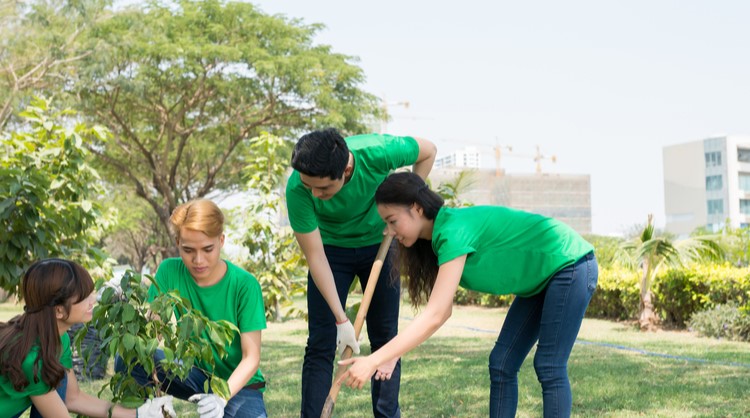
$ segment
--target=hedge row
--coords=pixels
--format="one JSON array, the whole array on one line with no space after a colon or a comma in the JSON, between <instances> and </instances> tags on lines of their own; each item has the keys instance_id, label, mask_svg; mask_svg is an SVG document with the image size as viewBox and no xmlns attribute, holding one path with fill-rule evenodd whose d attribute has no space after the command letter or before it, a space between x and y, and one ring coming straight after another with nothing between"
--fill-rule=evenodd
<instances>
[{"instance_id":1,"label":"hedge row","mask_svg":"<svg viewBox=\"0 0 750 418\"><path fill-rule=\"evenodd\" d=\"M657 276L652 286L655 308L663 323L683 328L694 313L710 309L722 304L731 304L737 306L746 313L750 315L750 268L737 268L730 265L693 265L677 269L663 269ZM627 320L637 319L639 311L641 273L620 268L600 268L598 286L586 313L587 317ZM469 291L459 288L455 298L456 304L492 307L508 306L512 300L512 296L498 296Z\"/></svg>"},{"instance_id":2,"label":"hedge row","mask_svg":"<svg viewBox=\"0 0 750 418\"><path fill-rule=\"evenodd\" d=\"M693 314L723 304L735 304L750 314L750 268L738 268L728 265L692 265L684 268L663 270L657 276L652 286L655 309L664 323L676 326L683 327ZM587 316L614 319L636 319L638 314L640 287L640 272L634 272L617 268L606 268L600 270L598 287L587 311Z\"/></svg>"}]
</instances>

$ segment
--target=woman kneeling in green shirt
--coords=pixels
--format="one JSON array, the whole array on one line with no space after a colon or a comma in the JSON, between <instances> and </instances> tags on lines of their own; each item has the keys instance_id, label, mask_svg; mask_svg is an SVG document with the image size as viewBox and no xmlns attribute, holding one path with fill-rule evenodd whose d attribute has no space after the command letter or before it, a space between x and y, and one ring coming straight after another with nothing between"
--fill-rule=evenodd
<instances>
[{"instance_id":1,"label":"woman kneeling in green shirt","mask_svg":"<svg viewBox=\"0 0 750 418\"><path fill-rule=\"evenodd\" d=\"M94 285L89 273L81 266L69 260L53 258L34 262L25 273L22 283L24 305L24 313L13 318L8 323L0 323L0 412L2 417L18 417L31 406L31 418L52 418L69 417L71 412L91 417L138 418L162 418L162 408L172 417L176 417L172 404L172 396L150 399L137 409L128 409L97 398L80 391L75 375L71 369L72 360L68 330L73 324L91 321L95 300Z\"/></svg>"},{"instance_id":2,"label":"woman kneeling in green shirt","mask_svg":"<svg viewBox=\"0 0 750 418\"><path fill-rule=\"evenodd\" d=\"M388 177L379 187L375 196L379 214L387 224L387 233L393 235L401 245L400 255L411 301L415 306L427 300L426 307L407 329L371 355L342 361L340 365L351 365L344 378L349 387L360 388L377 372L375 379L388 379L388 374L378 367L406 353L426 340L450 317L453 299L458 286L485 293L516 295L489 359L491 417L515 417L518 394L517 374L533 344L538 343L533 365L543 390L544 417L570 416L572 396L567 373L567 362L589 302L597 283L598 270L592 246L566 224L540 215L498 206L480 206L465 208L444 208L442 197L431 191L420 177L412 173L396 173Z\"/></svg>"}]
</instances>

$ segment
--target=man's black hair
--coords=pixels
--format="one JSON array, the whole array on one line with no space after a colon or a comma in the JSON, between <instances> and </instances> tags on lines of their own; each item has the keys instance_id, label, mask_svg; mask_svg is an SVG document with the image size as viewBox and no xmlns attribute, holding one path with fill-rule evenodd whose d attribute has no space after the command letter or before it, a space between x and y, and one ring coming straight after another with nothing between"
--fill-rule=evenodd
<instances>
[{"instance_id":1,"label":"man's black hair","mask_svg":"<svg viewBox=\"0 0 750 418\"><path fill-rule=\"evenodd\" d=\"M313 177L329 177L334 180L342 178L349 159L349 150L344 139L336 129L329 128L311 132L301 137L296 144L292 153L291 163L293 168L303 174Z\"/></svg>"}]
</instances>

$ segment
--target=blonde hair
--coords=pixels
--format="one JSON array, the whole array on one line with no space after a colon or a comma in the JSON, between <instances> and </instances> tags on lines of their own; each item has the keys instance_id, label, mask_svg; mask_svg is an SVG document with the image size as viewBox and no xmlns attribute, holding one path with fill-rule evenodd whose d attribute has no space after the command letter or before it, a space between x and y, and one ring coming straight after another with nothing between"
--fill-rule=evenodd
<instances>
[{"instance_id":1,"label":"blonde hair","mask_svg":"<svg viewBox=\"0 0 750 418\"><path fill-rule=\"evenodd\" d=\"M174 237L179 240L181 228L185 228L196 231L202 232L212 238L217 237L223 234L224 215L219 207L212 201L205 199L198 199L183 204L175 208L170 218L170 223Z\"/></svg>"}]
</instances>

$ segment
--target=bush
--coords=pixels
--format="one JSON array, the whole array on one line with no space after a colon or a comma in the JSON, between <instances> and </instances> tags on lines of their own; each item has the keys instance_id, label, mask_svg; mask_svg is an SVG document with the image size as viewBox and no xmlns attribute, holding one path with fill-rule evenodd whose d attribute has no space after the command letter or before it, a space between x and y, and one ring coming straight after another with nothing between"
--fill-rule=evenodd
<instances>
[{"instance_id":1,"label":"bush","mask_svg":"<svg viewBox=\"0 0 750 418\"><path fill-rule=\"evenodd\" d=\"M454 298L454 302L458 305L470 305L486 307L500 307L509 306L513 299L514 295L496 295L468 290L460 287L459 286Z\"/></svg>"},{"instance_id":2,"label":"bush","mask_svg":"<svg viewBox=\"0 0 750 418\"><path fill-rule=\"evenodd\" d=\"M680 268L663 270L656 277L652 285L654 307L662 322L671 326L684 327L689 318L697 313L721 304L732 304L745 313L745 318L750 316L750 268L738 268L731 265L705 265L695 264ZM618 267L600 267L598 285L587 310L586 315L590 317L620 320L632 320L638 318L640 303L640 288L641 272ZM455 303L461 305L474 305L491 307L508 306L512 300L512 295L497 296L470 291L459 288L454 299Z\"/></svg>"},{"instance_id":3,"label":"bush","mask_svg":"<svg viewBox=\"0 0 750 418\"><path fill-rule=\"evenodd\" d=\"M598 283L585 315L592 317L622 320L637 318L640 301L640 273L621 268L600 268Z\"/></svg>"},{"instance_id":4,"label":"bush","mask_svg":"<svg viewBox=\"0 0 750 418\"><path fill-rule=\"evenodd\" d=\"M677 269L666 270L659 274L653 283L654 305L662 320L671 325L682 327L691 316L698 312L723 304L731 304L737 306L750 306L750 268L737 268L730 265L700 265L696 264Z\"/></svg>"},{"instance_id":5,"label":"bush","mask_svg":"<svg viewBox=\"0 0 750 418\"><path fill-rule=\"evenodd\" d=\"M704 336L716 338L743 341L750 341L750 315L739 309L736 305L730 304L720 304L711 309L699 312L692 316L689 322L689 328L694 331Z\"/></svg>"}]
</instances>

